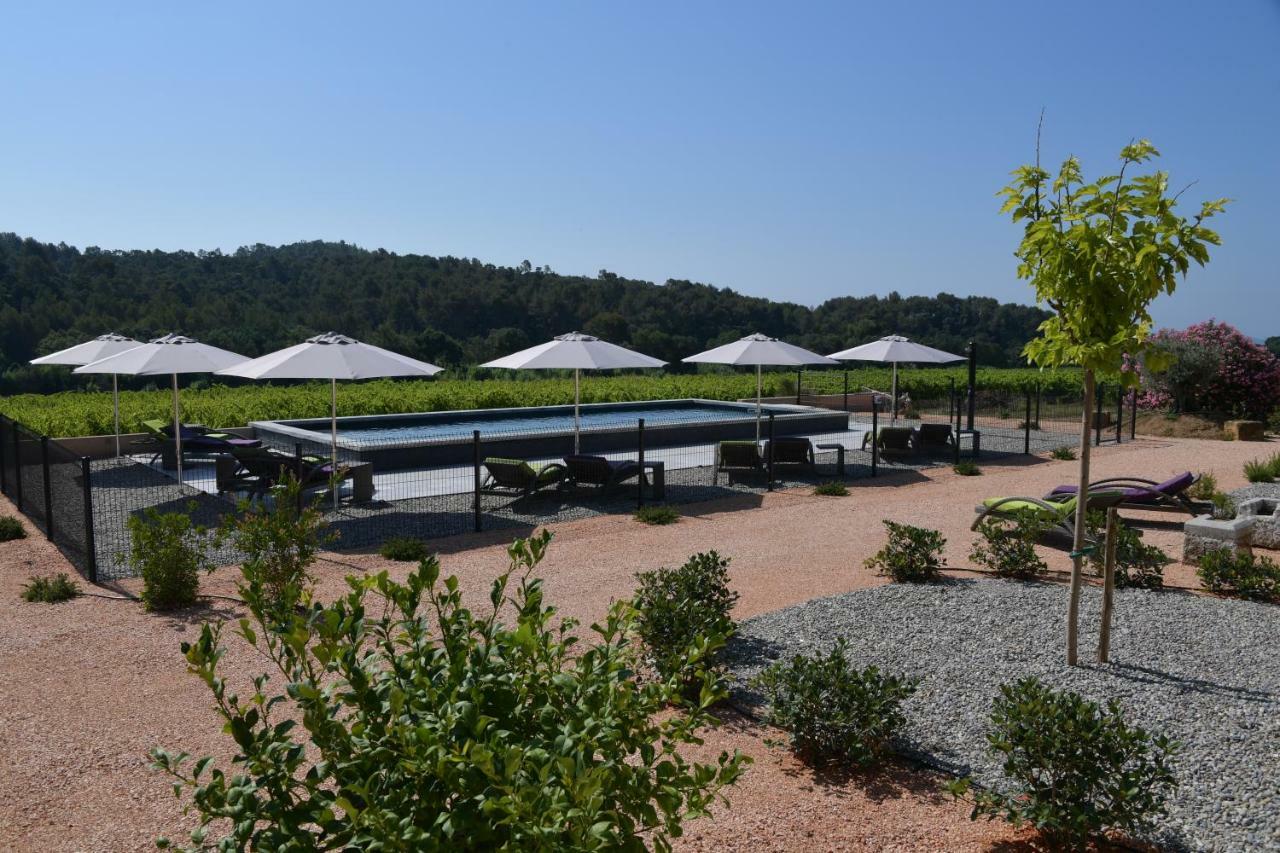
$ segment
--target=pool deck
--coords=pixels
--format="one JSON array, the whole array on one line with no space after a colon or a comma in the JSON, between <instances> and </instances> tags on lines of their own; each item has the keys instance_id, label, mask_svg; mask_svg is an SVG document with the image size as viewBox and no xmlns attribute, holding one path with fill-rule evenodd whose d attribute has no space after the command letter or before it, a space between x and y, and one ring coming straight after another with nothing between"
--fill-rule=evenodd
<instances>
[{"instance_id":1,"label":"pool deck","mask_svg":"<svg viewBox=\"0 0 1280 853\"><path fill-rule=\"evenodd\" d=\"M474 472L472 464L436 467L414 468L373 473L374 495L376 501L394 501L442 495L470 493L474 487ZM663 462L667 471L710 466L714 464L716 443L647 448L644 456L647 462ZM192 459L184 463L182 483L203 493L217 494L212 460ZM864 436L870 429L863 425L852 425L848 431L805 434L815 444L839 444L851 452L860 450ZM176 480L176 471L165 471L148 456L129 457ZM613 460L637 458L635 451L612 451L597 454ZM543 456L528 459L535 464L559 461L563 456ZM350 483L343 490L349 491Z\"/></svg>"}]
</instances>

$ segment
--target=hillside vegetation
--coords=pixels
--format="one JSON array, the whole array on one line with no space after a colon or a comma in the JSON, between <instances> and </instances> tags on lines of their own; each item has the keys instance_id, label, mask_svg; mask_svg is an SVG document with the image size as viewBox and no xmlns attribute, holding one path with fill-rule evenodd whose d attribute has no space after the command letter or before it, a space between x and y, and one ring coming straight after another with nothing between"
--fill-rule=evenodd
<instances>
[{"instance_id":1,"label":"hillside vegetation","mask_svg":"<svg viewBox=\"0 0 1280 853\"><path fill-rule=\"evenodd\" d=\"M473 365L572 330L583 330L675 363L694 352L760 330L824 353L897 332L958 354L975 338L982 366L1022 366L1021 349L1047 314L1039 309L977 297L866 296L834 298L815 308L745 296L726 289L674 279L661 285L623 278L602 269L596 278L561 275L528 262L509 268L470 259L396 254L339 243L309 242L277 247L257 245L231 253L85 250L0 233L0 394L88 387L95 380L72 376L67 369L29 367L28 360L111 330L144 339L175 330L252 357L295 343L313 334L333 330L455 369ZM142 388L146 382L129 379L124 387Z\"/></svg>"}]
</instances>

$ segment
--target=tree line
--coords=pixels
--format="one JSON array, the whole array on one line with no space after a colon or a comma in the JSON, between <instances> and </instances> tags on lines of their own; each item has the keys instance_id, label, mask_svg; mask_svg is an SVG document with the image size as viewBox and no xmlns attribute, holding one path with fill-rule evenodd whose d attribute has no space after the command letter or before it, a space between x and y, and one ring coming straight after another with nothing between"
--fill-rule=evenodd
<instances>
[{"instance_id":1,"label":"tree line","mask_svg":"<svg viewBox=\"0 0 1280 853\"><path fill-rule=\"evenodd\" d=\"M0 393L76 388L91 380L71 376L69 371L30 368L28 360L111 330L143 339L175 330L251 357L295 343L330 329L450 368L466 368L572 330L581 330L672 362L695 352L759 331L828 353L894 332L961 354L971 338L977 342L980 363L991 366L1025 365L1020 350L1048 315L1039 309L976 296L853 296L834 298L814 308L742 295L732 290L683 280L669 280L661 286L601 270L596 277L563 275L526 261L512 268L464 258L403 254L320 241L279 246L253 245L232 252L82 249L0 233Z\"/></svg>"}]
</instances>

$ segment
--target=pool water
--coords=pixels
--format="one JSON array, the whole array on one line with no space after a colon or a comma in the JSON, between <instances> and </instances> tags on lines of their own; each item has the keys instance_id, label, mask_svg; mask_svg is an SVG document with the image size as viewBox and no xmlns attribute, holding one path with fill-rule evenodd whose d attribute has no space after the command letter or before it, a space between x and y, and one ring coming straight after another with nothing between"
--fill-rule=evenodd
<instances>
[{"instance_id":1,"label":"pool water","mask_svg":"<svg viewBox=\"0 0 1280 853\"><path fill-rule=\"evenodd\" d=\"M562 433L574 429L572 407L554 407L546 409L510 410L502 412L483 412L435 413L395 419L357 419L345 426L339 421L338 439L350 445L363 445L470 438L476 429L484 436L517 433ZM584 432L634 426L642 417L648 426L750 420L755 418L755 405L720 405L698 402L682 402L677 404L632 405L613 407L598 404L584 405L581 412L581 428ZM765 406L761 410L766 418L771 407Z\"/></svg>"}]
</instances>

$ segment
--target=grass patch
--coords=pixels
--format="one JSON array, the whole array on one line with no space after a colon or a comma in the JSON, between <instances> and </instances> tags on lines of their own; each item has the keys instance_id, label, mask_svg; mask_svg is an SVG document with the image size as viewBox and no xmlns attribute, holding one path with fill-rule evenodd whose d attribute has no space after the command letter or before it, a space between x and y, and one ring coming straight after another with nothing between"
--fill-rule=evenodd
<instances>
[{"instance_id":1,"label":"grass patch","mask_svg":"<svg viewBox=\"0 0 1280 853\"><path fill-rule=\"evenodd\" d=\"M1051 452L1051 457L1057 460L1072 461L1077 458L1075 449L1068 446L1056 447Z\"/></svg>"},{"instance_id":2,"label":"grass patch","mask_svg":"<svg viewBox=\"0 0 1280 853\"><path fill-rule=\"evenodd\" d=\"M1139 434L1159 437L1192 438L1223 440L1227 438L1220 421L1196 415L1166 413L1162 412L1147 412L1138 414L1135 431Z\"/></svg>"},{"instance_id":3,"label":"grass patch","mask_svg":"<svg viewBox=\"0 0 1280 853\"><path fill-rule=\"evenodd\" d=\"M826 481L815 486L813 492L815 495L828 496L847 496L850 492L844 483L837 481Z\"/></svg>"},{"instance_id":4,"label":"grass patch","mask_svg":"<svg viewBox=\"0 0 1280 853\"><path fill-rule=\"evenodd\" d=\"M645 506L638 509L634 515L634 520L651 525L665 525L676 523L680 518L680 513L670 506L656 505L654 506Z\"/></svg>"},{"instance_id":5,"label":"grass patch","mask_svg":"<svg viewBox=\"0 0 1280 853\"><path fill-rule=\"evenodd\" d=\"M6 515L7 516L0 516L0 542L26 538L26 534L25 529L19 520L15 517Z\"/></svg>"},{"instance_id":6,"label":"grass patch","mask_svg":"<svg viewBox=\"0 0 1280 853\"><path fill-rule=\"evenodd\" d=\"M1280 479L1280 453L1276 453L1265 459L1254 460L1244 464L1244 473L1248 481L1252 483L1269 483Z\"/></svg>"},{"instance_id":7,"label":"grass patch","mask_svg":"<svg viewBox=\"0 0 1280 853\"><path fill-rule=\"evenodd\" d=\"M34 577L22 588L21 597L28 602L55 603L75 598L82 593L77 582L71 578L64 571L55 575Z\"/></svg>"},{"instance_id":8,"label":"grass patch","mask_svg":"<svg viewBox=\"0 0 1280 853\"><path fill-rule=\"evenodd\" d=\"M422 540L411 537L392 537L384 542L379 551L380 555L387 559L405 562L419 562L429 557L431 553L426 543Z\"/></svg>"},{"instance_id":9,"label":"grass patch","mask_svg":"<svg viewBox=\"0 0 1280 853\"><path fill-rule=\"evenodd\" d=\"M981 475L982 471L977 464L969 460L963 460L952 467L955 473L962 476L972 476Z\"/></svg>"}]
</instances>

